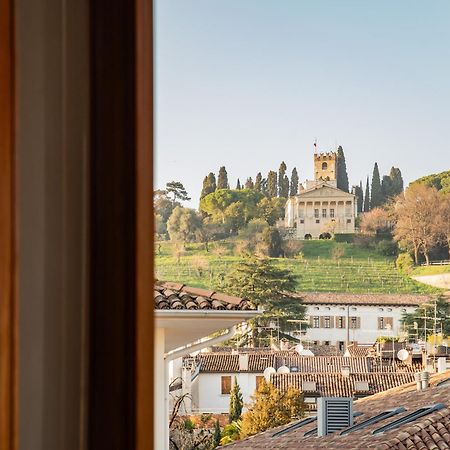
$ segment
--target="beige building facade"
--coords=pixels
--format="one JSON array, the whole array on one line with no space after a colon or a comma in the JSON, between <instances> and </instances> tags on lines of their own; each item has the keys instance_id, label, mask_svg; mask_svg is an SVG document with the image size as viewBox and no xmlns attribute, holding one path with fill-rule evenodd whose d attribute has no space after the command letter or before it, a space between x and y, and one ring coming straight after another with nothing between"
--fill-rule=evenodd
<instances>
[{"instance_id":1,"label":"beige building facade","mask_svg":"<svg viewBox=\"0 0 450 450\"><path fill-rule=\"evenodd\" d=\"M336 188L337 166L336 152L314 154L314 171L315 179L299 185L299 194L288 199L285 210L285 227L296 230L292 233L297 239L328 238L337 233L355 233L356 205L355 195Z\"/></svg>"}]
</instances>

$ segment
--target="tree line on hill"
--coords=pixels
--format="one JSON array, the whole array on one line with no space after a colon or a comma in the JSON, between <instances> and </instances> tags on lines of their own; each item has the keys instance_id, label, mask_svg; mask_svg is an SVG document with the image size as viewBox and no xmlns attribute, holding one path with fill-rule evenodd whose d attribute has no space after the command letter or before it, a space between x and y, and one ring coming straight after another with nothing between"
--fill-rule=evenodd
<instances>
[{"instance_id":1,"label":"tree line on hill","mask_svg":"<svg viewBox=\"0 0 450 450\"><path fill-rule=\"evenodd\" d=\"M405 264L407 260L407 254L411 254L414 259L414 263L419 264L421 255L425 259L425 263L429 264L432 255L441 253L445 249L450 258L450 194L444 189L439 190L422 180L414 182L403 192L395 197L391 198L390 202L375 208L363 215L360 226L362 232L366 234L373 234L390 233L402 251L407 253L401 256L401 264Z\"/></svg>"},{"instance_id":2,"label":"tree line on hill","mask_svg":"<svg viewBox=\"0 0 450 450\"><path fill-rule=\"evenodd\" d=\"M351 192L355 194L357 202L358 213L367 212L386 203L392 198L401 193L404 189L401 169L392 166L389 173L381 177L377 162L375 162L372 174L371 180L367 176L365 190L361 181L351 187ZM262 176L261 171L256 174L255 181L249 176L243 184L238 177L234 191L244 190L257 192L269 199L278 198L285 199L299 194L299 175L296 167L294 167L290 178L286 175L287 168L286 163L282 161L277 172L273 170L269 171L266 177ZM213 171L204 177L200 200L219 190L231 190L226 167L222 166L219 170L217 180ZM343 147L339 146L337 152L337 188L350 193L349 179Z\"/></svg>"}]
</instances>

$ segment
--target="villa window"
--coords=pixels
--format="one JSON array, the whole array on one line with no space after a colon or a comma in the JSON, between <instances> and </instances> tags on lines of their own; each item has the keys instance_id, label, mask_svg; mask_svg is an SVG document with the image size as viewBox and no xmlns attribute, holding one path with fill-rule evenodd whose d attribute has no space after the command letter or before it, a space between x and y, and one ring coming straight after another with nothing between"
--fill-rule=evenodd
<instances>
[{"instance_id":1,"label":"villa window","mask_svg":"<svg viewBox=\"0 0 450 450\"><path fill-rule=\"evenodd\" d=\"M337 319L337 328L341 328L339 329L345 328L345 317L343 316L338 316Z\"/></svg>"},{"instance_id":2,"label":"villa window","mask_svg":"<svg viewBox=\"0 0 450 450\"><path fill-rule=\"evenodd\" d=\"M314 316L312 322L312 327L315 328L319 328L320 326L320 320L319 316Z\"/></svg>"},{"instance_id":3,"label":"villa window","mask_svg":"<svg viewBox=\"0 0 450 450\"><path fill-rule=\"evenodd\" d=\"M355 329L360 328L360 318L358 317L352 316L354 317L350 317L350 327L351 329Z\"/></svg>"},{"instance_id":4,"label":"villa window","mask_svg":"<svg viewBox=\"0 0 450 450\"><path fill-rule=\"evenodd\" d=\"M327 216L327 211L326 209L322 209L322 218L326 218Z\"/></svg>"},{"instance_id":5,"label":"villa window","mask_svg":"<svg viewBox=\"0 0 450 450\"><path fill-rule=\"evenodd\" d=\"M335 217L335 211L334 209L330 209L330 217L333 218Z\"/></svg>"},{"instance_id":6,"label":"villa window","mask_svg":"<svg viewBox=\"0 0 450 450\"><path fill-rule=\"evenodd\" d=\"M393 318L391 317L379 317L378 320L378 329L380 330L391 329L392 331L393 323Z\"/></svg>"},{"instance_id":7,"label":"villa window","mask_svg":"<svg viewBox=\"0 0 450 450\"><path fill-rule=\"evenodd\" d=\"M319 218L319 209L314 209L314 216L315 218Z\"/></svg>"},{"instance_id":8,"label":"villa window","mask_svg":"<svg viewBox=\"0 0 450 450\"><path fill-rule=\"evenodd\" d=\"M221 379L221 394L224 395L229 395L231 391L231 376L222 376Z\"/></svg>"},{"instance_id":9,"label":"villa window","mask_svg":"<svg viewBox=\"0 0 450 450\"><path fill-rule=\"evenodd\" d=\"M325 316L324 319L324 328L330 328L331 326L331 320L329 316Z\"/></svg>"}]
</instances>

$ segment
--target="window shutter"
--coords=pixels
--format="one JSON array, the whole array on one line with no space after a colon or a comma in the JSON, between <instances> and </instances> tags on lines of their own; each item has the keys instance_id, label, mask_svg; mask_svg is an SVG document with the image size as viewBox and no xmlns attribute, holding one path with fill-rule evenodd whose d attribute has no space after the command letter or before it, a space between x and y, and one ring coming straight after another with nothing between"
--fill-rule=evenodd
<instances>
[{"instance_id":1,"label":"window shutter","mask_svg":"<svg viewBox=\"0 0 450 450\"><path fill-rule=\"evenodd\" d=\"M378 317L378 329L381 330L382 328L382 318L380 317Z\"/></svg>"},{"instance_id":2,"label":"window shutter","mask_svg":"<svg viewBox=\"0 0 450 450\"><path fill-rule=\"evenodd\" d=\"M385 326L388 325L390 325L392 331L393 327L393 317L385 317Z\"/></svg>"},{"instance_id":3,"label":"window shutter","mask_svg":"<svg viewBox=\"0 0 450 450\"><path fill-rule=\"evenodd\" d=\"M231 376L222 376L221 379L221 394L226 395L230 394L231 390Z\"/></svg>"},{"instance_id":4,"label":"window shutter","mask_svg":"<svg viewBox=\"0 0 450 450\"><path fill-rule=\"evenodd\" d=\"M334 316L330 316L330 328L334 328L335 326L335 318Z\"/></svg>"},{"instance_id":5,"label":"window shutter","mask_svg":"<svg viewBox=\"0 0 450 450\"><path fill-rule=\"evenodd\" d=\"M324 328L324 317L322 316L320 316L320 323L319 321L320 325L320 328Z\"/></svg>"},{"instance_id":6,"label":"window shutter","mask_svg":"<svg viewBox=\"0 0 450 450\"><path fill-rule=\"evenodd\" d=\"M361 327L361 317L357 317L356 326L356 328L360 329Z\"/></svg>"}]
</instances>

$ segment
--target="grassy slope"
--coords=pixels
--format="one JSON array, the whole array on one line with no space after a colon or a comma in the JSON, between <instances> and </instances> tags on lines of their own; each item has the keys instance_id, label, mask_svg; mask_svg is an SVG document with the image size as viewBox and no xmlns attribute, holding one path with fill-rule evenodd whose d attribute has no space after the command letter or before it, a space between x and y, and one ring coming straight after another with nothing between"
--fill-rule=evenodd
<instances>
[{"instance_id":1,"label":"grassy slope","mask_svg":"<svg viewBox=\"0 0 450 450\"><path fill-rule=\"evenodd\" d=\"M392 259L380 256L366 249L349 244L337 244L332 241L304 241L303 246L303 259L290 259L278 258L273 260L281 266L289 268L299 275L298 291L316 291L364 293L430 293L438 290L417 282L397 272ZM178 264L176 259L173 255L173 244L165 242L160 244L155 253L156 261L156 275L157 279L175 281L198 287L211 287L214 281L241 259L233 254L233 247L229 242L215 243L210 246L210 253L206 252L202 245L196 244L188 245ZM338 260L332 259L332 248L337 245L342 245L345 249L345 255Z\"/></svg>"},{"instance_id":2,"label":"grassy slope","mask_svg":"<svg viewBox=\"0 0 450 450\"><path fill-rule=\"evenodd\" d=\"M436 265L434 266L425 266L417 267L412 271L411 275L416 276L433 275L450 273L450 265Z\"/></svg>"}]
</instances>

